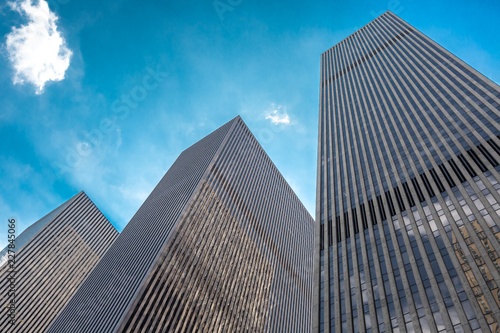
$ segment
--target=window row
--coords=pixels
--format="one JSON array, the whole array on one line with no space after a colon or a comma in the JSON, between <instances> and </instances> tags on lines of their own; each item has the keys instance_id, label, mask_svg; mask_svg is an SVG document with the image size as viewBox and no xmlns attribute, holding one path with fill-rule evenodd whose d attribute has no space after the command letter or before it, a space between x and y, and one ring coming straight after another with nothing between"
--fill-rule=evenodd
<instances>
[{"instance_id":1,"label":"window row","mask_svg":"<svg viewBox=\"0 0 500 333\"><path fill-rule=\"evenodd\" d=\"M447 160L448 166L443 163L438 166L445 179L441 179L434 168L420 174L420 181L415 177L410 179L411 185L407 182L393 188L393 195L389 190L384 193L386 205L385 207L382 195L378 195L375 199L371 199L366 203L353 208L349 211L345 211L342 216L336 216L335 222L330 218L328 222L328 242L329 246L333 245L335 238L338 243L343 239L349 239L352 232L357 235L361 228L365 231L369 225L368 217L372 220L372 225L376 225L378 220L376 213L376 209L378 210L381 220L385 220L390 216L394 216L399 212L404 212L407 208L402 195L403 191L408 199L409 207L414 207L418 201L422 203L426 201L424 191L425 189L430 198L437 196L429 179L431 179L441 194L447 190L442 182L446 182L450 188L454 188L456 184L451 174L453 173L458 179L463 184L467 179L476 177L477 174L469 161L472 160L482 172L488 172L488 167L481 159L476 151L471 149L466 152L470 159L468 159L462 154L456 156L463 167L462 170L454 159ZM477 149L493 167L497 167L499 164L497 160L484 145L480 144ZM500 147L491 139L487 141L490 148L500 156ZM320 234L320 238L321 250L324 246L324 231L321 227ZM351 230L348 220L350 214L352 215L354 230ZM412 184L416 198L412 193L410 187ZM361 220L358 219L358 211L359 209ZM342 222L343 221L344 231L342 233ZM334 230L333 223L335 223L335 235ZM465 169L466 174L461 171Z\"/></svg>"}]
</instances>

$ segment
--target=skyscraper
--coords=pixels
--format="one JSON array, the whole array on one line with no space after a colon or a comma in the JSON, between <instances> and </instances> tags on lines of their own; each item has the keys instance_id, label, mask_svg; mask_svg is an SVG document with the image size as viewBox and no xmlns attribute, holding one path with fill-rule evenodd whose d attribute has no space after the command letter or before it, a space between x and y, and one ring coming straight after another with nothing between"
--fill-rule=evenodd
<instances>
[{"instance_id":1,"label":"skyscraper","mask_svg":"<svg viewBox=\"0 0 500 333\"><path fill-rule=\"evenodd\" d=\"M316 227L313 326L313 332L478 332L499 332L500 234L500 140L500 88L461 60L392 13L387 12L322 54L317 187L317 223Z\"/></svg>"},{"instance_id":2,"label":"skyscraper","mask_svg":"<svg viewBox=\"0 0 500 333\"><path fill-rule=\"evenodd\" d=\"M4 263L0 268L0 303L2 307L2 314L0 318L0 332L43 332L71 297L84 279L111 245L118 235L117 231L83 191L72 198L32 225L16 237L15 246L15 262L12 268L9 263ZM15 299L15 324L11 323L11 311L10 302ZM2 256L7 253L8 247L1 252ZM15 296L10 292L14 291Z\"/></svg>"},{"instance_id":3,"label":"skyscraper","mask_svg":"<svg viewBox=\"0 0 500 333\"><path fill-rule=\"evenodd\" d=\"M271 331L304 332L311 328L313 220L241 119L237 117L184 151L175 162L122 232L108 252L50 327L47 332L152 332Z\"/></svg>"}]
</instances>

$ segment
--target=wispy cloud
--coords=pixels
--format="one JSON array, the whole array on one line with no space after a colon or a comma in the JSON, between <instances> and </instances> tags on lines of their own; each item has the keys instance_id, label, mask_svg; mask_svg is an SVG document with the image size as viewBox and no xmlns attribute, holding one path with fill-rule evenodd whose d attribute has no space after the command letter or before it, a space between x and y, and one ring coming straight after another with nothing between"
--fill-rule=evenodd
<instances>
[{"instance_id":1,"label":"wispy cloud","mask_svg":"<svg viewBox=\"0 0 500 333\"><path fill-rule=\"evenodd\" d=\"M7 262L8 260L8 253L5 253L4 255L0 257L0 267L4 265L3 264Z\"/></svg>"},{"instance_id":2,"label":"wispy cloud","mask_svg":"<svg viewBox=\"0 0 500 333\"><path fill-rule=\"evenodd\" d=\"M55 14L50 11L48 4L45 0L25 0L10 3L11 8L19 13L28 20L28 23L19 27L13 27L11 32L7 35L6 42L6 49L8 53L9 60L12 62L15 72L13 79L14 84L22 84L26 82L35 85L37 94L42 94L45 84L49 81L60 81L64 79L65 73L69 66L72 53L67 47L65 41L57 29L56 22L58 18Z\"/></svg>"},{"instance_id":3,"label":"wispy cloud","mask_svg":"<svg viewBox=\"0 0 500 333\"><path fill-rule=\"evenodd\" d=\"M265 119L270 119L273 124L276 125L282 124L289 125L290 123L290 118L286 110L286 108L281 105L277 105L273 104L271 106L271 110L266 111L266 115Z\"/></svg>"}]
</instances>

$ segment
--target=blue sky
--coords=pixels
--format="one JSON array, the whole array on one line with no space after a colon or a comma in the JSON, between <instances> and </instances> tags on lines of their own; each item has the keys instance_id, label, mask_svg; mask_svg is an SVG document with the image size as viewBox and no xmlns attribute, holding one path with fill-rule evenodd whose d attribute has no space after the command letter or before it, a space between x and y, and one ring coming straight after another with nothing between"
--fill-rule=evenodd
<instances>
[{"instance_id":1,"label":"blue sky","mask_svg":"<svg viewBox=\"0 0 500 333\"><path fill-rule=\"evenodd\" d=\"M0 135L0 248L6 245L7 219L14 217L18 222L17 234L81 190L85 191L120 232L182 150L239 114L247 124L311 213L314 213L320 54L386 10L391 10L497 83L500 83L500 3L496 1L467 2L463 1L282 1L236 0L172 1L95 1L57 0L33 1L0 2Z\"/></svg>"}]
</instances>

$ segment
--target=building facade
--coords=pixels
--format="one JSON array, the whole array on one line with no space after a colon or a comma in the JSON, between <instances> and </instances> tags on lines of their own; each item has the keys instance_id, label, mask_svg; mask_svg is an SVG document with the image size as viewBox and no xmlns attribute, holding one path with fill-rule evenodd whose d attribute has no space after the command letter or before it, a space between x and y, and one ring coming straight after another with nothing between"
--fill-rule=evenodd
<instances>
[{"instance_id":1,"label":"building facade","mask_svg":"<svg viewBox=\"0 0 500 333\"><path fill-rule=\"evenodd\" d=\"M500 320L499 284L500 280L500 139L500 87L391 12L387 12L322 54L320 101L317 189L317 223L315 231L313 332L498 332Z\"/></svg>"},{"instance_id":2,"label":"building facade","mask_svg":"<svg viewBox=\"0 0 500 333\"><path fill-rule=\"evenodd\" d=\"M62 309L86 277L118 236L118 232L88 197L84 192L81 192L32 225L15 238L15 263L12 269L9 262L4 262L0 267L0 300L2 307L0 321L0 332L43 332ZM11 323L10 310L11 299L15 299L15 324ZM16 296L11 295L11 281ZM7 255L8 247L0 253ZM12 275L16 281L8 279Z\"/></svg>"},{"instance_id":3,"label":"building facade","mask_svg":"<svg viewBox=\"0 0 500 333\"><path fill-rule=\"evenodd\" d=\"M268 332L280 331L293 332L307 332L311 326L312 292L312 259L314 230L312 218L241 119L237 117L186 150L181 154L122 232L114 244L51 326L47 332L233 332L237 331Z\"/></svg>"}]
</instances>

